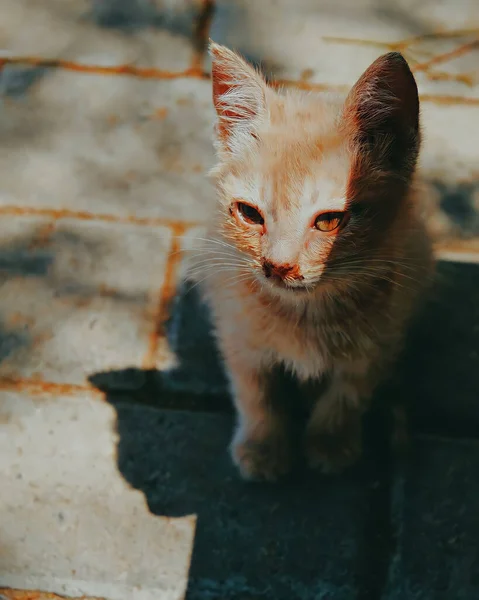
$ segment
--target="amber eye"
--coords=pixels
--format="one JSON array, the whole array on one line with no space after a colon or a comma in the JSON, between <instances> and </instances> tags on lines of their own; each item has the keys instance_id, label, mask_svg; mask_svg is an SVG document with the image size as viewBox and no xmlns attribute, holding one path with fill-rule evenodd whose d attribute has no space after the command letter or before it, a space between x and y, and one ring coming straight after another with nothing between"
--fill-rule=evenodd
<instances>
[{"instance_id":1,"label":"amber eye","mask_svg":"<svg viewBox=\"0 0 479 600\"><path fill-rule=\"evenodd\" d=\"M339 227L343 221L345 214L344 212L326 212L317 216L314 223L314 227L320 231L325 232L330 232L334 231L339 228Z\"/></svg>"},{"instance_id":2,"label":"amber eye","mask_svg":"<svg viewBox=\"0 0 479 600\"><path fill-rule=\"evenodd\" d=\"M264 223L264 219L260 212L255 208L247 203L241 202L237 202L236 207L238 212L244 220L246 222L250 224L263 225Z\"/></svg>"}]
</instances>

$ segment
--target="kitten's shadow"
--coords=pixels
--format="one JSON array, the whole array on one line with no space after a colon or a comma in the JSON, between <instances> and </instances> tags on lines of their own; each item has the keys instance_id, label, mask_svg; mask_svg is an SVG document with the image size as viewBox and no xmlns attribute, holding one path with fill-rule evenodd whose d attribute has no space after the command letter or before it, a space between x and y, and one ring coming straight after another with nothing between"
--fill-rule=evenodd
<instances>
[{"instance_id":1,"label":"kitten's shadow","mask_svg":"<svg viewBox=\"0 0 479 600\"><path fill-rule=\"evenodd\" d=\"M214 597L243 598L269 597L279 600L293 597L294 581L288 573L302 581L317 575L318 546L323 568L320 580L332 585L344 586L344 572L348 571L360 589L364 588L364 598L370 598L371 586L381 588L391 551L388 454L380 437L374 443L381 446L374 454L379 460L366 460L356 469L338 478L307 477L304 468L298 468L290 479L276 485L249 485L240 480L227 451L233 426L233 412L225 377L211 333L208 314L194 290L186 285L176 300L168 330L169 341L177 356L179 366L169 372L145 371L135 369L95 374L90 381L106 394L106 399L116 408L119 439L117 456L119 470L131 486L144 492L151 513L172 516L197 515L198 521L190 575L191 599L212 581L223 581L226 588ZM278 373L285 399L293 394L294 382ZM260 592L266 580L271 587L270 594ZM337 546L331 541L338 536L342 541ZM303 416L299 411L295 416L299 424ZM358 542L362 550L355 551Z\"/></svg>"}]
</instances>

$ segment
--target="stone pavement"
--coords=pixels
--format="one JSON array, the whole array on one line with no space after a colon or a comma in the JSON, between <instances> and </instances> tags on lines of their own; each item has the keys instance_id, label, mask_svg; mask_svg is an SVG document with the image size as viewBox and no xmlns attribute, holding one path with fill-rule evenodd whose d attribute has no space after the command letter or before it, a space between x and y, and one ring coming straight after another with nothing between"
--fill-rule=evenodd
<instances>
[{"instance_id":1,"label":"stone pavement","mask_svg":"<svg viewBox=\"0 0 479 600\"><path fill-rule=\"evenodd\" d=\"M229 599L314 600L476 600L479 596L479 266L479 4L473 0L293 0L0 0L0 599L39 600L69 596L129 600ZM261 65L275 84L319 91L347 89L377 55L391 49L402 50L416 73L421 93L424 140L422 163L425 207L441 264L434 296L413 332L396 380L383 393L407 399L416 437L409 458L397 464L387 440L387 415L379 408L367 421L369 450L361 466L340 478L298 477L277 487L247 485L239 481L226 452L231 426L231 408L205 309L183 279L182 252L201 236L215 198L205 174L214 161L211 139L213 114L205 46L210 35Z\"/></svg>"}]
</instances>

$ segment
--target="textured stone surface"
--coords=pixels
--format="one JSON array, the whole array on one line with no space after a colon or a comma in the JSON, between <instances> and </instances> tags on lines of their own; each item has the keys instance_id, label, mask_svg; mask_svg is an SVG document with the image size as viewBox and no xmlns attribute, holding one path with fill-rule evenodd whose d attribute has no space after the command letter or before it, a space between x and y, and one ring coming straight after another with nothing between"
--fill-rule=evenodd
<instances>
[{"instance_id":1,"label":"textured stone surface","mask_svg":"<svg viewBox=\"0 0 479 600\"><path fill-rule=\"evenodd\" d=\"M401 375L400 392L407 403L415 426L419 431L449 436L478 437L479 430L479 266L442 263L438 271L437 284L430 300L411 333Z\"/></svg>"},{"instance_id":2,"label":"textured stone surface","mask_svg":"<svg viewBox=\"0 0 479 600\"><path fill-rule=\"evenodd\" d=\"M479 551L477 543L479 528L479 514L477 509L479 454L479 441L456 441L428 438L422 438L417 441L414 457L410 464L406 478L398 479L395 491L398 513L399 534L397 552L392 564L387 600L402 600L408 598L443 600L454 598L460 600L472 600L479 596Z\"/></svg>"},{"instance_id":3,"label":"textured stone surface","mask_svg":"<svg viewBox=\"0 0 479 600\"><path fill-rule=\"evenodd\" d=\"M440 9L432 0L413 6L410 0L378 3L372 0L343 0L336 2L329 0L298 0L293 3L287 0L265 0L259 3L254 0L219 0L210 36L216 41L233 47L255 61L264 64L267 70L281 78L335 85L350 85L380 52L396 49L403 50L413 66L422 65L436 55L441 55L474 40L479 26L479 8L467 0L456 3L442 2ZM477 79L479 74L477 60L479 49L473 47L459 56L437 61L428 68L417 66L419 83L423 92L457 95L459 89L467 96L478 97ZM449 32L445 35L436 32L445 30Z\"/></svg>"},{"instance_id":4,"label":"textured stone surface","mask_svg":"<svg viewBox=\"0 0 479 600\"><path fill-rule=\"evenodd\" d=\"M40 55L54 59L59 57L87 64L111 65L140 62L145 65L172 70L183 70L190 67L194 55L191 40L198 11L199 3L187 0L150 2L146 0L78 0L2 0L2 28L0 32L0 46L7 54Z\"/></svg>"},{"instance_id":5,"label":"textured stone surface","mask_svg":"<svg viewBox=\"0 0 479 600\"><path fill-rule=\"evenodd\" d=\"M49 208L112 214L123 217L201 220L214 196L204 173L212 166L213 154L211 139L213 117L210 86L207 82L186 79L168 82L142 81L132 78L76 74L55 71L49 73L24 99L5 102L0 111L0 168L3 174L0 190L0 206L16 204L20 198L23 206L34 208Z\"/></svg>"},{"instance_id":6,"label":"textured stone surface","mask_svg":"<svg viewBox=\"0 0 479 600\"><path fill-rule=\"evenodd\" d=\"M163 280L166 262L166 252L171 235L168 229L120 226L64 220L55 223L30 217L7 217L1 221L0 264L0 312L4 334L0 342L0 376L34 378L55 382L82 384L92 372L128 365L142 367L154 322L158 294Z\"/></svg>"},{"instance_id":7,"label":"textured stone surface","mask_svg":"<svg viewBox=\"0 0 479 600\"><path fill-rule=\"evenodd\" d=\"M186 585L188 568L196 520L184 514L183 518L155 517L149 513L141 495L131 490L117 471L115 446L117 438L113 431L115 424L114 411L104 402L85 393L72 397L45 396L37 399L2 391L0 410L1 421L0 440L0 469L2 476L0 535L2 548L1 555L0 585L16 588L40 589L70 595L97 595L113 600L137 599L142 600L180 600Z\"/></svg>"}]
</instances>

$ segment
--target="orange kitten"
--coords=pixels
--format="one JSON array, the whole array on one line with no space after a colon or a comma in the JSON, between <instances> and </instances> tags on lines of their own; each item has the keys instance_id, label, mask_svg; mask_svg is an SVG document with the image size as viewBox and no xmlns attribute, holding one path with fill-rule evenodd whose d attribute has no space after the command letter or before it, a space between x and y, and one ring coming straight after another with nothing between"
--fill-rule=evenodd
<instances>
[{"instance_id":1,"label":"orange kitten","mask_svg":"<svg viewBox=\"0 0 479 600\"><path fill-rule=\"evenodd\" d=\"M238 415L238 425L232 444L232 455L244 478L273 480L289 471L292 463L289 419L271 398L271 373L278 364L293 373L309 394L319 384L304 438L304 453L310 465L331 472L353 463L361 454L361 417L376 386L385 377L400 348L406 325L430 277L432 262L428 239L418 217L414 176L419 147L419 103L416 82L403 56L392 52L377 59L360 78L346 98L292 91L282 95L270 87L255 70L229 49L212 43L213 71L213 98L218 117L216 132L218 164L213 173L219 195L219 210L192 273L200 282L213 314L217 338L227 367Z\"/></svg>"}]
</instances>

